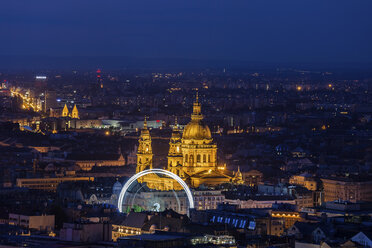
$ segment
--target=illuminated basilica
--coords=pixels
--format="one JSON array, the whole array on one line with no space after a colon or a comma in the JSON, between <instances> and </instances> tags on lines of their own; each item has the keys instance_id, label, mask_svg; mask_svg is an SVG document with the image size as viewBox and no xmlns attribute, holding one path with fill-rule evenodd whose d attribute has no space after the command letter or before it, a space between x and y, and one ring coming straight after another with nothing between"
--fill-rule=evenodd
<instances>
[{"instance_id":1,"label":"illuminated basilica","mask_svg":"<svg viewBox=\"0 0 372 248\"><path fill-rule=\"evenodd\" d=\"M198 94L193 105L193 112L191 115L191 120L185 128L182 135L178 127L177 122L175 123L170 140L167 165L165 169L172 172L180 177L192 188L196 188L201 185L210 186L214 186L225 183L243 184L242 174L238 168L238 172L232 172L226 169L226 166L217 166L217 145L213 141L210 129L203 121L203 116L201 112L201 105L198 100ZM147 169L151 169L153 165L153 157L151 140L151 136L145 119L144 125L139 138L139 143L137 155L137 164L136 173ZM173 179L155 174L148 174L139 179L139 182L145 182L149 188L160 190L178 190L182 187Z\"/></svg>"}]
</instances>

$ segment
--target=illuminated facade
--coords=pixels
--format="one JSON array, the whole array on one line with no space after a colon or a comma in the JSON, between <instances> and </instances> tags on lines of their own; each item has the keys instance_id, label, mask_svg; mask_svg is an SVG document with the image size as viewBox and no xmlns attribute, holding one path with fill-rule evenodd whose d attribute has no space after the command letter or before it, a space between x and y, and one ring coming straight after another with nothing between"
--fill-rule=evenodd
<instances>
[{"instance_id":1,"label":"illuminated facade","mask_svg":"<svg viewBox=\"0 0 372 248\"><path fill-rule=\"evenodd\" d=\"M336 178L335 178L322 178L321 180L323 184L324 192L324 201L326 202L338 200L354 202L363 201L372 201L372 181L369 180L365 181L361 179Z\"/></svg>"},{"instance_id":2,"label":"illuminated facade","mask_svg":"<svg viewBox=\"0 0 372 248\"><path fill-rule=\"evenodd\" d=\"M62 117L68 117L69 115L69 111L67 105L65 104L63 109L62 112Z\"/></svg>"},{"instance_id":3,"label":"illuminated facade","mask_svg":"<svg viewBox=\"0 0 372 248\"><path fill-rule=\"evenodd\" d=\"M79 114L76 104L75 104L72 111L71 116L73 119L79 119Z\"/></svg>"},{"instance_id":4,"label":"illuminated facade","mask_svg":"<svg viewBox=\"0 0 372 248\"><path fill-rule=\"evenodd\" d=\"M137 153L137 162L136 173L138 173L144 170L148 169L152 169L152 164L153 156L151 142L151 138L150 133L147 127L147 121L145 117L144 126L141 132L141 134L139 139L139 143Z\"/></svg>"},{"instance_id":5,"label":"illuminated facade","mask_svg":"<svg viewBox=\"0 0 372 248\"><path fill-rule=\"evenodd\" d=\"M271 213L271 217L275 218L279 218L284 220L284 225L285 229L287 229L291 227L294 223L298 221L302 221L302 219L299 213L300 212L292 211L272 211Z\"/></svg>"},{"instance_id":6,"label":"illuminated facade","mask_svg":"<svg viewBox=\"0 0 372 248\"><path fill-rule=\"evenodd\" d=\"M63 109L62 112L62 117L70 117L74 119L79 119L79 114L76 104L74 106L71 112L72 113L70 113L68 108L66 104L65 104Z\"/></svg>"},{"instance_id":7,"label":"illuminated facade","mask_svg":"<svg viewBox=\"0 0 372 248\"><path fill-rule=\"evenodd\" d=\"M300 185L308 189L309 190L313 191L317 190L317 181L311 177L305 174L303 175L294 175L290 178L289 183L293 184Z\"/></svg>"},{"instance_id":8,"label":"illuminated facade","mask_svg":"<svg viewBox=\"0 0 372 248\"><path fill-rule=\"evenodd\" d=\"M190 187L198 188L201 184L212 186L230 182L240 184L244 184L242 174L239 170L235 173L228 170L224 166L220 167L217 166L217 146L213 141L210 129L203 121L203 116L201 113L201 105L196 95L196 100L193 105L193 112L191 115L191 120L187 125L182 135L177 126L177 121L174 127L170 141L170 145L168 155L168 161L166 169L182 178ZM151 169L153 156L151 145L151 137L145 121L139 140L139 145L137 155L137 173L146 169ZM154 188L161 190L181 189L173 183L171 179L159 176L155 174L151 174L139 179L139 183L145 181L150 188Z\"/></svg>"}]
</instances>

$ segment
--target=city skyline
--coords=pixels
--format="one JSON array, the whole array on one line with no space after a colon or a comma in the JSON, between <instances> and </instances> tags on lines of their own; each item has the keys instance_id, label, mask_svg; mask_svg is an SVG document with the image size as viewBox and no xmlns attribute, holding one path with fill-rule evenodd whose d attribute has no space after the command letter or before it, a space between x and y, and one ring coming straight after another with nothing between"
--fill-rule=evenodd
<instances>
[{"instance_id":1,"label":"city skyline","mask_svg":"<svg viewBox=\"0 0 372 248\"><path fill-rule=\"evenodd\" d=\"M301 0L200 0L76 1L19 0L2 3L0 18L0 207L0 247L59 247L136 248L151 247L174 248L261 248L272 247L295 248L349 248L372 247L372 4L370 0L348 1Z\"/></svg>"}]
</instances>

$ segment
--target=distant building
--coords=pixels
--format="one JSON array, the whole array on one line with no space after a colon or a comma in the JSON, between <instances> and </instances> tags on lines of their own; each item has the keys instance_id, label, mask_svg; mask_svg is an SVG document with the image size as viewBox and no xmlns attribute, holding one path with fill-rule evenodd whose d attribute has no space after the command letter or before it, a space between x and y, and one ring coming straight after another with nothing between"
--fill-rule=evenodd
<instances>
[{"instance_id":1,"label":"distant building","mask_svg":"<svg viewBox=\"0 0 372 248\"><path fill-rule=\"evenodd\" d=\"M56 97L57 99L56 93L57 92L53 90L49 90L45 92L45 100L44 104L45 108L44 110L46 113L49 109L53 109L58 107L58 103Z\"/></svg>"},{"instance_id":2,"label":"distant building","mask_svg":"<svg viewBox=\"0 0 372 248\"><path fill-rule=\"evenodd\" d=\"M124 221L117 223L112 223L112 238L114 241L121 237L131 236L135 235L146 234L154 233L155 231L176 232L180 232L183 228L185 224L189 222L187 216L179 214L171 210L166 211L157 213L147 213L143 212L139 213L135 212L130 212Z\"/></svg>"},{"instance_id":3,"label":"distant building","mask_svg":"<svg viewBox=\"0 0 372 248\"><path fill-rule=\"evenodd\" d=\"M17 181L17 186L19 187L23 187L31 189L36 189L50 191L56 191L58 185L63 182L70 181L89 181L94 180L94 177L60 177L56 178L18 178Z\"/></svg>"},{"instance_id":4,"label":"distant building","mask_svg":"<svg viewBox=\"0 0 372 248\"><path fill-rule=\"evenodd\" d=\"M299 212L295 211L286 211L274 210L272 211L271 212L271 217L275 218L279 218L284 220L284 225L285 229L287 229L292 226L295 222L302 220L301 216L300 216Z\"/></svg>"},{"instance_id":5,"label":"distant building","mask_svg":"<svg viewBox=\"0 0 372 248\"><path fill-rule=\"evenodd\" d=\"M40 231L53 231L55 226L55 216L53 215L38 215L32 214L28 215L24 214L9 213L9 224L11 225L15 225L23 227L30 229L34 229Z\"/></svg>"},{"instance_id":6,"label":"distant building","mask_svg":"<svg viewBox=\"0 0 372 248\"><path fill-rule=\"evenodd\" d=\"M311 175L307 174L303 174L299 175L292 175L289 181L290 184L294 184L303 186L309 190L313 191L317 190L317 181L314 179L313 179Z\"/></svg>"},{"instance_id":7,"label":"distant building","mask_svg":"<svg viewBox=\"0 0 372 248\"><path fill-rule=\"evenodd\" d=\"M121 152L120 150L118 154L71 154L65 159L70 161L74 161L76 165L78 165L81 169L85 171L89 171L95 166L99 167L106 166L125 166L126 162L124 157Z\"/></svg>"},{"instance_id":8,"label":"distant building","mask_svg":"<svg viewBox=\"0 0 372 248\"><path fill-rule=\"evenodd\" d=\"M238 207L242 209L255 208L272 208L273 205L282 203L285 204L285 203L290 204L296 204L296 200L292 197L288 196L277 196L273 195L275 196L259 196L251 197L253 198L248 200L232 199L226 199L225 202L233 205L237 205Z\"/></svg>"},{"instance_id":9,"label":"distant building","mask_svg":"<svg viewBox=\"0 0 372 248\"><path fill-rule=\"evenodd\" d=\"M332 201L340 199L344 201L358 202L359 201L372 201L372 180L368 180L345 178L322 178L321 180L323 184L324 192L324 202Z\"/></svg>"},{"instance_id":10,"label":"distant building","mask_svg":"<svg viewBox=\"0 0 372 248\"><path fill-rule=\"evenodd\" d=\"M262 182L263 175L264 174L257 170L249 170L251 171L243 172L242 171L243 179L246 185L252 186L256 186L260 183Z\"/></svg>"},{"instance_id":11,"label":"distant building","mask_svg":"<svg viewBox=\"0 0 372 248\"><path fill-rule=\"evenodd\" d=\"M62 228L59 234L59 239L62 241L69 241L85 243L90 243L106 241L111 241L111 225L107 223L64 223Z\"/></svg>"},{"instance_id":12,"label":"distant building","mask_svg":"<svg viewBox=\"0 0 372 248\"><path fill-rule=\"evenodd\" d=\"M157 232L153 234L145 234L120 238L118 241L118 246L124 248L151 247L173 248L176 247L178 248L185 247L236 247L235 239L233 236L223 235L203 235L184 233L177 233Z\"/></svg>"}]
</instances>

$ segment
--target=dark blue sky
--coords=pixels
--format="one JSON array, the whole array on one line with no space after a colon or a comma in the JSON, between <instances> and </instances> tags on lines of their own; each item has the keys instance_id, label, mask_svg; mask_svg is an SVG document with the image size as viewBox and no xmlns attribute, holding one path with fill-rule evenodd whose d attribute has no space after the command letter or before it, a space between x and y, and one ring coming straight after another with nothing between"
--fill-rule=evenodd
<instances>
[{"instance_id":1,"label":"dark blue sky","mask_svg":"<svg viewBox=\"0 0 372 248\"><path fill-rule=\"evenodd\" d=\"M372 62L372 0L212 0L101 0L64 0L60 1L22 0L13 0L1 2L0 19L0 55L95 56L126 56L144 58L228 59L267 62Z\"/></svg>"}]
</instances>

